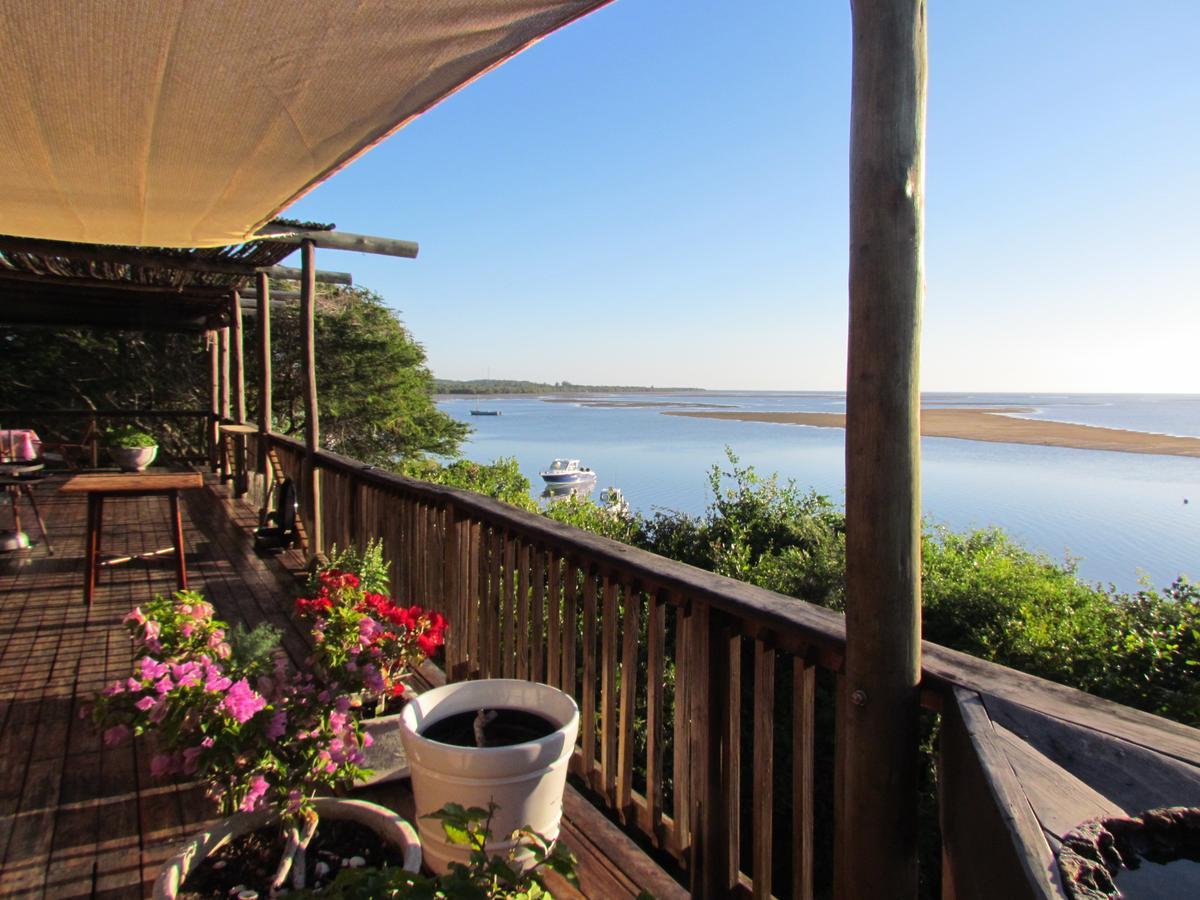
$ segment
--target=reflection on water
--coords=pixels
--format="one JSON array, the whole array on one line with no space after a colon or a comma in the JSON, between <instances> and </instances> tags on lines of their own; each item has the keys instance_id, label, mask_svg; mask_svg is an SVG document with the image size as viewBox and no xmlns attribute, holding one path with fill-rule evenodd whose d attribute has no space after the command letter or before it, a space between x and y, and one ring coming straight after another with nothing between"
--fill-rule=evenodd
<instances>
[{"instance_id":1,"label":"reflection on water","mask_svg":"<svg viewBox=\"0 0 1200 900\"><path fill-rule=\"evenodd\" d=\"M571 496L588 497L592 494L596 486L597 480L593 479L567 484L555 484L547 485L540 495L543 499L554 501L561 500Z\"/></svg>"},{"instance_id":2,"label":"reflection on water","mask_svg":"<svg viewBox=\"0 0 1200 900\"><path fill-rule=\"evenodd\" d=\"M1187 897L1200 897L1200 862L1186 859L1175 860L1162 865L1143 859L1137 869L1123 869L1116 874L1115 882L1120 892L1119 896L1131 900L1174 900Z\"/></svg>"},{"instance_id":3,"label":"reflection on water","mask_svg":"<svg viewBox=\"0 0 1200 900\"><path fill-rule=\"evenodd\" d=\"M922 440L922 499L924 516L956 529L1000 525L1026 546L1061 560L1065 554L1082 558L1078 569L1083 578L1135 591L1142 571L1160 588L1182 573L1200 574L1200 459L926 438ZM443 401L440 408L476 428L462 452L481 462L512 455L539 493L545 460L567 456L584 459L610 483L620 485L632 509L648 516L661 509L701 514L711 500L708 473L714 464L727 468L723 448L730 445L744 463L819 491L840 504L844 499L844 431L836 429L665 416L655 407L587 407L574 403L548 403L533 397L488 400L503 416L485 419L470 417L470 398ZM1038 408L1038 417L1180 434L1200 432L1200 402L1194 397L1122 397L1023 395L939 395L925 399L955 405L1026 405ZM844 393L723 393L616 395L612 398L724 404L747 410L843 412Z\"/></svg>"}]
</instances>

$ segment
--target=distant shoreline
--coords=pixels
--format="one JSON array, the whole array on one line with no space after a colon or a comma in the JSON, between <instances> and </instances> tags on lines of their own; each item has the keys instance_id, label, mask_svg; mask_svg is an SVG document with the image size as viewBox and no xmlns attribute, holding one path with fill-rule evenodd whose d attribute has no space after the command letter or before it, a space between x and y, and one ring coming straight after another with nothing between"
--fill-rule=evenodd
<instances>
[{"instance_id":1,"label":"distant shoreline","mask_svg":"<svg viewBox=\"0 0 1200 900\"><path fill-rule=\"evenodd\" d=\"M1032 419L1016 418L1004 413L1026 413L1034 411L1026 407L995 407L991 408L923 408L921 414L921 432L923 436L1080 449L1192 457L1200 458L1200 438L1165 435L1096 426ZM689 412L672 410L661 413L665 415L838 428L845 428L845 415L837 413L792 412Z\"/></svg>"}]
</instances>

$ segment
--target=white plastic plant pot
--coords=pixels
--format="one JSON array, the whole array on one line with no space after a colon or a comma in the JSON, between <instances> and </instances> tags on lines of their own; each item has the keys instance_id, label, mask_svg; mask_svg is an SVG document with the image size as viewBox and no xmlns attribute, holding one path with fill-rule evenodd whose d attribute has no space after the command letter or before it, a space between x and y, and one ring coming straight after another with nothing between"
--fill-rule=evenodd
<instances>
[{"instance_id":1,"label":"white plastic plant pot","mask_svg":"<svg viewBox=\"0 0 1200 900\"><path fill-rule=\"evenodd\" d=\"M156 457L158 446L140 447L108 447L109 454L113 461L121 470L126 472L141 471L149 467Z\"/></svg>"},{"instance_id":2,"label":"white plastic plant pot","mask_svg":"<svg viewBox=\"0 0 1200 900\"><path fill-rule=\"evenodd\" d=\"M273 820L270 810L251 813L238 813L197 834L177 853L167 860L160 871L153 890L153 900L175 900L187 878L204 859L232 840L272 824ZM384 807L365 801L334 798L315 798L313 805L321 819L352 821L372 830L383 840L400 849L404 857L404 869L415 873L421 869L422 853L419 837L410 823Z\"/></svg>"},{"instance_id":3,"label":"white plastic plant pot","mask_svg":"<svg viewBox=\"0 0 1200 900\"><path fill-rule=\"evenodd\" d=\"M426 865L438 875L446 872L451 861L468 862L469 848L450 843L439 820L424 818L449 803L486 809L490 801L499 806L492 821L488 852L504 855L513 847L512 831L527 826L550 841L558 837L567 771L578 733L579 713L575 701L566 693L544 684L512 679L490 679L449 684L423 693L409 703L401 713L401 734L411 770L417 824ZM427 739L421 732L450 715L481 710L514 709L535 713L558 727L544 738L508 746L484 748L455 746ZM519 865L531 862L527 853L516 860Z\"/></svg>"},{"instance_id":4,"label":"white plastic plant pot","mask_svg":"<svg viewBox=\"0 0 1200 900\"><path fill-rule=\"evenodd\" d=\"M363 766L371 771L371 775L356 783L367 786L390 782L408 777L410 773L409 766L404 749L401 724L402 713L395 713L389 715L362 720L363 729L371 735L371 745L363 750L364 758Z\"/></svg>"}]
</instances>

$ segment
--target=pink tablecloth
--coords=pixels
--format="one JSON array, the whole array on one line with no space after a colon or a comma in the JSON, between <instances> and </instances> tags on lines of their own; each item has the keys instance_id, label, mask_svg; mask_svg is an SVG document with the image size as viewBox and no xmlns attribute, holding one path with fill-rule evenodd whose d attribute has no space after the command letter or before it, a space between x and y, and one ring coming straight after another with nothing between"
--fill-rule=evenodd
<instances>
[{"instance_id":1,"label":"pink tablecloth","mask_svg":"<svg viewBox=\"0 0 1200 900\"><path fill-rule=\"evenodd\" d=\"M35 431L28 429L0 429L0 461L6 462L27 461L35 459L40 455L41 443Z\"/></svg>"}]
</instances>

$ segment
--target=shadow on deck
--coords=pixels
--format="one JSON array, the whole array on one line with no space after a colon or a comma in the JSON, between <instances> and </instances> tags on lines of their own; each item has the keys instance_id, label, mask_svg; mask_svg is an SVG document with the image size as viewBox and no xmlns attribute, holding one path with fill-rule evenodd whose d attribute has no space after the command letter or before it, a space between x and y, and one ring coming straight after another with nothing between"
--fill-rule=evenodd
<instances>
[{"instance_id":1,"label":"shadow on deck","mask_svg":"<svg viewBox=\"0 0 1200 900\"><path fill-rule=\"evenodd\" d=\"M83 602L85 507L83 497L57 494L57 478L39 486L37 495L56 553L50 556L39 542L29 551L0 557L0 893L7 897L147 897L158 868L180 840L195 832L211 815L199 784L151 779L146 748L138 743L106 748L81 712L92 695L111 681L128 675L133 660L121 619L137 602L176 589L170 557L136 562L105 569L90 611ZM255 516L247 505L226 500L223 489L211 485L182 494L189 584L214 604L221 618L253 627L264 620L283 630L285 648L294 662L303 658L308 645L288 613L297 579L284 560L265 560L253 554L249 532ZM635 896L643 887L660 897L684 892L619 830L577 794L568 791L564 838L579 856L582 894L597 897ZM106 503L105 549L145 553L170 544L166 499L138 498ZM367 795L411 816L407 781L397 787L372 789Z\"/></svg>"}]
</instances>

